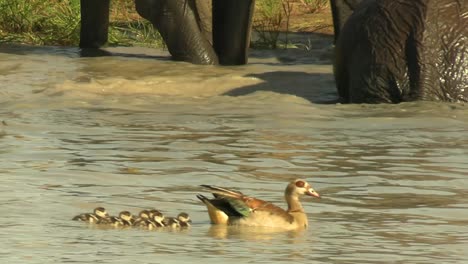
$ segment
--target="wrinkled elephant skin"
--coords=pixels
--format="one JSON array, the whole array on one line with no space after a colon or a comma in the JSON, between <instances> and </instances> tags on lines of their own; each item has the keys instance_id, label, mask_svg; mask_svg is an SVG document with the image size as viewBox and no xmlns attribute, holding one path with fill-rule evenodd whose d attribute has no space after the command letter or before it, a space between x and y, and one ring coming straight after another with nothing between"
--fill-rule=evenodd
<instances>
[{"instance_id":1,"label":"wrinkled elephant skin","mask_svg":"<svg viewBox=\"0 0 468 264\"><path fill-rule=\"evenodd\" d=\"M160 33L164 40L170 53L175 60L186 61L198 64L218 64L217 56L209 41L200 29L199 23L199 18L196 9L195 1L179 0L136 0L135 2L137 11L142 17L150 21Z\"/></svg>"},{"instance_id":2,"label":"wrinkled elephant skin","mask_svg":"<svg viewBox=\"0 0 468 264\"><path fill-rule=\"evenodd\" d=\"M255 0L135 0L137 12L143 17L151 22L161 34L173 59L198 64L211 64L238 65L247 63L247 53L251 29L251 23ZM110 0L81 0L81 24L80 47L84 49L97 49L107 42L109 19L109 8Z\"/></svg>"},{"instance_id":3,"label":"wrinkled elephant skin","mask_svg":"<svg viewBox=\"0 0 468 264\"><path fill-rule=\"evenodd\" d=\"M455 102L468 102L468 0L364 0L354 11L342 28L336 44L334 68L337 87L342 103L397 103L406 101L423 100Z\"/></svg>"}]
</instances>

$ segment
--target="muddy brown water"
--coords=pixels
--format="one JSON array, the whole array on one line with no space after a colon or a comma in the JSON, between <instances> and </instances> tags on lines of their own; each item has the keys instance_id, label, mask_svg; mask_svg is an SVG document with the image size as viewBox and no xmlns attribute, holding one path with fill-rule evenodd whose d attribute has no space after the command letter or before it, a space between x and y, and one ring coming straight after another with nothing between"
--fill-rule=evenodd
<instances>
[{"instance_id":1,"label":"muddy brown water","mask_svg":"<svg viewBox=\"0 0 468 264\"><path fill-rule=\"evenodd\" d=\"M112 57L80 58L76 48L0 46L0 209L1 263L340 263L465 263L468 259L468 105L423 102L394 105L350 105L322 104L336 98L331 66L327 56L327 47L318 50L252 51L249 65L238 67L202 67L168 60L166 51L137 48L111 48ZM311 228L300 232L277 232L245 228L211 226L205 209L196 198L201 183L230 186L284 206L282 195L286 182L295 178L306 178L323 197L319 200L305 197L303 204L308 214ZM70 220L78 213L91 211L95 206L105 206L113 215L124 209L136 213L143 208L155 207L170 216L184 210L192 216L194 226L184 231L101 228Z\"/></svg>"}]
</instances>

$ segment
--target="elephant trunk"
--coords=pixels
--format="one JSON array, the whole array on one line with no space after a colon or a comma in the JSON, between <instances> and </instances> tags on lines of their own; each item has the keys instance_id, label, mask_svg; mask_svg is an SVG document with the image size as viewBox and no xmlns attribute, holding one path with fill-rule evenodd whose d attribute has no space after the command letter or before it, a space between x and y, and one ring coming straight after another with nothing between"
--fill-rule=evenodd
<instances>
[{"instance_id":1,"label":"elephant trunk","mask_svg":"<svg viewBox=\"0 0 468 264\"><path fill-rule=\"evenodd\" d=\"M204 35L199 26L199 19L194 0L135 0L136 8L139 14L150 21L158 29L166 44L170 53L175 60L185 61L197 64L218 64L218 58L211 45Z\"/></svg>"}]
</instances>

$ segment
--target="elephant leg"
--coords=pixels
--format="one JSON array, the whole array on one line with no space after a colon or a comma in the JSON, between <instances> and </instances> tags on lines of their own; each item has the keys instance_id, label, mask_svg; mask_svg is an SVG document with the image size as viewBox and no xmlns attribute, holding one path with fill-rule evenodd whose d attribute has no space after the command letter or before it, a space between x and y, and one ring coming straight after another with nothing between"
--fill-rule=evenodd
<instances>
[{"instance_id":1,"label":"elephant leg","mask_svg":"<svg viewBox=\"0 0 468 264\"><path fill-rule=\"evenodd\" d=\"M140 15L151 22L157 28L164 40L173 59L181 61L185 61L197 64L218 64L218 58L213 48L200 29L199 20L200 19L196 11L195 0L136 0L136 9Z\"/></svg>"},{"instance_id":2,"label":"elephant leg","mask_svg":"<svg viewBox=\"0 0 468 264\"><path fill-rule=\"evenodd\" d=\"M213 45L219 59L220 64L227 65L239 65L247 63L247 51L250 41L252 22L252 17L254 10L255 0L213 0Z\"/></svg>"},{"instance_id":3,"label":"elephant leg","mask_svg":"<svg viewBox=\"0 0 468 264\"><path fill-rule=\"evenodd\" d=\"M351 15L358 4L364 0L331 0L330 3L331 8L332 12L334 31L335 34L334 43L336 43L338 37L341 30L342 29L345 22L350 16Z\"/></svg>"},{"instance_id":4,"label":"elephant leg","mask_svg":"<svg viewBox=\"0 0 468 264\"><path fill-rule=\"evenodd\" d=\"M108 37L109 15L109 8L110 0L80 0L81 8L81 21L80 42L79 46L82 48L99 48L107 42Z\"/></svg>"},{"instance_id":5,"label":"elephant leg","mask_svg":"<svg viewBox=\"0 0 468 264\"><path fill-rule=\"evenodd\" d=\"M196 4L197 13L198 13L200 19L200 23L199 23L201 31L202 31L205 36L211 44L213 43L212 36L212 0L195 0Z\"/></svg>"}]
</instances>

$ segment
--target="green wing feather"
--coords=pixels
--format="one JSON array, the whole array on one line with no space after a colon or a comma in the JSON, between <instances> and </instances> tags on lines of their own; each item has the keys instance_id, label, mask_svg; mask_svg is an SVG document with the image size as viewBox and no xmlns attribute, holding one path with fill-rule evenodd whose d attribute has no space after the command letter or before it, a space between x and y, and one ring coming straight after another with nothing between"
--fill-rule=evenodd
<instances>
[{"instance_id":1,"label":"green wing feather","mask_svg":"<svg viewBox=\"0 0 468 264\"><path fill-rule=\"evenodd\" d=\"M222 197L229 203L233 209L241 215L245 217L249 216L251 212L250 208L241 200L228 197Z\"/></svg>"},{"instance_id":2,"label":"green wing feather","mask_svg":"<svg viewBox=\"0 0 468 264\"><path fill-rule=\"evenodd\" d=\"M247 205L242 199L244 195L240 192L226 188L210 185L200 185L203 187L210 190L211 193L220 201L225 201L230 206L223 206L223 208L216 206L221 210L230 215L236 215L246 217L250 215L251 209Z\"/></svg>"}]
</instances>

